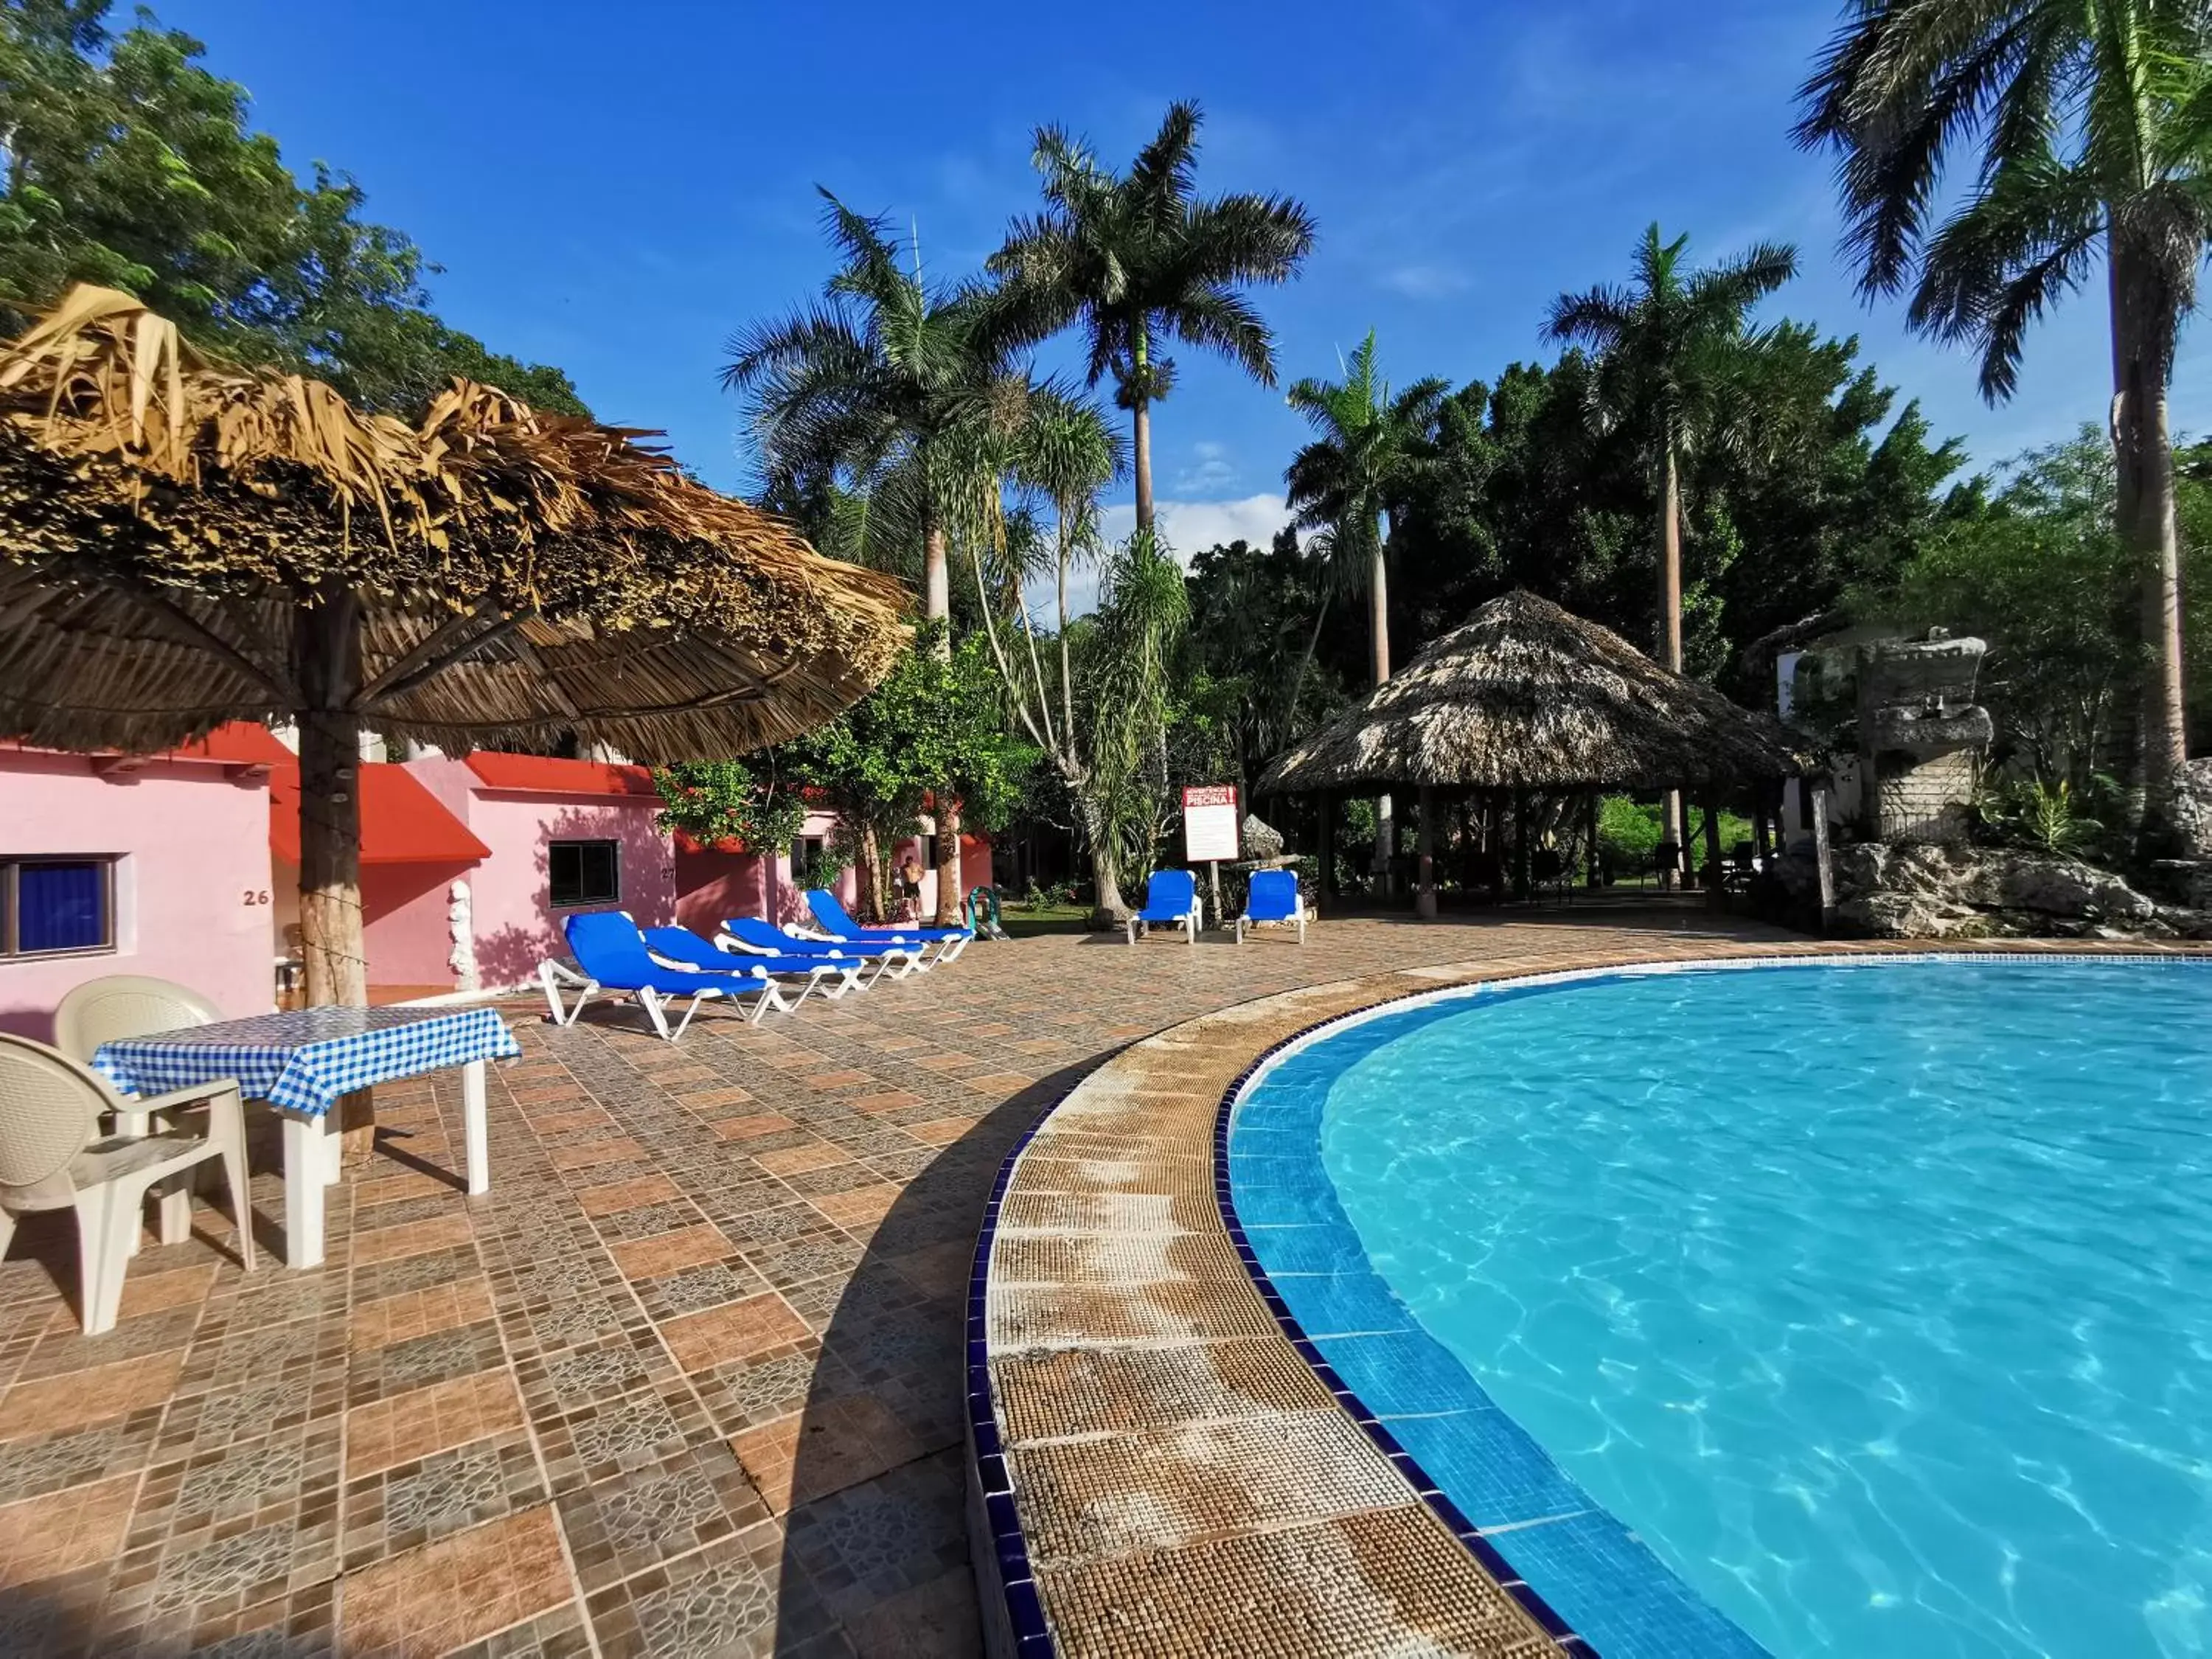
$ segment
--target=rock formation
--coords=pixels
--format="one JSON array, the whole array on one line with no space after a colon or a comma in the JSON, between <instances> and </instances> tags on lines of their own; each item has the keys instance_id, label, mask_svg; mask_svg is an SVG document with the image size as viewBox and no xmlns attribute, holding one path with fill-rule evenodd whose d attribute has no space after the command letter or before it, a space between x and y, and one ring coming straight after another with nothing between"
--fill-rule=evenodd
<instances>
[{"instance_id":1,"label":"rock formation","mask_svg":"<svg viewBox=\"0 0 2212 1659\"><path fill-rule=\"evenodd\" d=\"M2109 872L2064 854L1975 846L1869 843L1838 849L1834 859L1839 926L1848 931L1878 938L1948 939L2022 937L2212 939L2212 911L2159 903Z\"/></svg>"}]
</instances>

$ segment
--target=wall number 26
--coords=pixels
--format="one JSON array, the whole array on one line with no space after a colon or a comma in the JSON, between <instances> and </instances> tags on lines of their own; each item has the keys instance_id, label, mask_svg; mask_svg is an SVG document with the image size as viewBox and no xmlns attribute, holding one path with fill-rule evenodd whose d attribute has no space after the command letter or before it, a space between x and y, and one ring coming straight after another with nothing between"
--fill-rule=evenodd
<instances>
[{"instance_id":1,"label":"wall number 26","mask_svg":"<svg viewBox=\"0 0 2212 1659\"><path fill-rule=\"evenodd\" d=\"M242 902L245 906L266 906L271 903L271 895L268 890L243 890Z\"/></svg>"}]
</instances>

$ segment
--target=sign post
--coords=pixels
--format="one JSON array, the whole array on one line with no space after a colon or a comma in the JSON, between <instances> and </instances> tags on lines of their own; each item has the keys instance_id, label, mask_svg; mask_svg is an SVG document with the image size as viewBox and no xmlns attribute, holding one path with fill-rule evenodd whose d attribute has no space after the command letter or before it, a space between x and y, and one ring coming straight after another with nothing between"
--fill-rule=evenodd
<instances>
[{"instance_id":1,"label":"sign post","mask_svg":"<svg viewBox=\"0 0 2212 1659\"><path fill-rule=\"evenodd\" d=\"M1220 860L1236 861L1241 854L1238 793L1235 785L1186 787L1182 792L1187 862L1194 864L1202 861L1208 863L1210 895L1217 926L1223 925L1218 886L1218 864Z\"/></svg>"}]
</instances>

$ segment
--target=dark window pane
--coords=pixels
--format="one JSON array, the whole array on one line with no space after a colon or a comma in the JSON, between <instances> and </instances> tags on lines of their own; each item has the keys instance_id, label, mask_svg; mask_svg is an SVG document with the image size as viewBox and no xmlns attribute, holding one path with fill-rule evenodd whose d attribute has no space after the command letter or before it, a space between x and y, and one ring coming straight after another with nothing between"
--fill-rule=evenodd
<instances>
[{"instance_id":1,"label":"dark window pane","mask_svg":"<svg viewBox=\"0 0 2212 1659\"><path fill-rule=\"evenodd\" d=\"M586 900L597 902L611 901L617 896L618 885L617 876L616 846L611 842L586 843L583 848L583 878Z\"/></svg>"},{"instance_id":2,"label":"dark window pane","mask_svg":"<svg viewBox=\"0 0 2212 1659\"><path fill-rule=\"evenodd\" d=\"M95 861L21 863L17 875L18 950L26 952L94 949L108 945L106 865Z\"/></svg>"},{"instance_id":3,"label":"dark window pane","mask_svg":"<svg viewBox=\"0 0 2212 1659\"><path fill-rule=\"evenodd\" d=\"M617 848L612 841L552 842L549 846L548 869L550 901L558 907L614 902L619 896Z\"/></svg>"},{"instance_id":4,"label":"dark window pane","mask_svg":"<svg viewBox=\"0 0 2212 1659\"><path fill-rule=\"evenodd\" d=\"M580 902L580 848L579 843L554 842L549 848L549 870L551 902L557 905L572 905Z\"/></svg>"}]
</instances>

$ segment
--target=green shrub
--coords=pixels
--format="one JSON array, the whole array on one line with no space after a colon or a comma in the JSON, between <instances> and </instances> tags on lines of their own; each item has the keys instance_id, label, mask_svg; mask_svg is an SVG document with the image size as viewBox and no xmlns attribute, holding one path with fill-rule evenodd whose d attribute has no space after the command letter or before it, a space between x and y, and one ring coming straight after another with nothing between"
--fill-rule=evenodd
<instances>
[{"instance_id":1,"label":"green shrub","mask_svg":"<svg viewBox=\"0 0 2212 1659\"><path fill-rule=\"evenodd\" d=\"M2048 854L2075 854L2090 848L2104 831L2103 823L2086 812L2066 780L2050 785L2039 777L2021 780L1998 790L1987 819L2008 840Z\"/></svg>"},{"instance_id":2,"label":"green shrub","mask_svg":"<svg viewBox=\"0 0 2212 1659\"><path fill-rule=\"evenodd\" d=\"M1598 839L1601 854L1606 864L1618 875L1650 870L1656 848L1662 839L1658 804L1640 802L1625 795L1604 797L1600 805Z\"/></svg>"}]
</instances>

